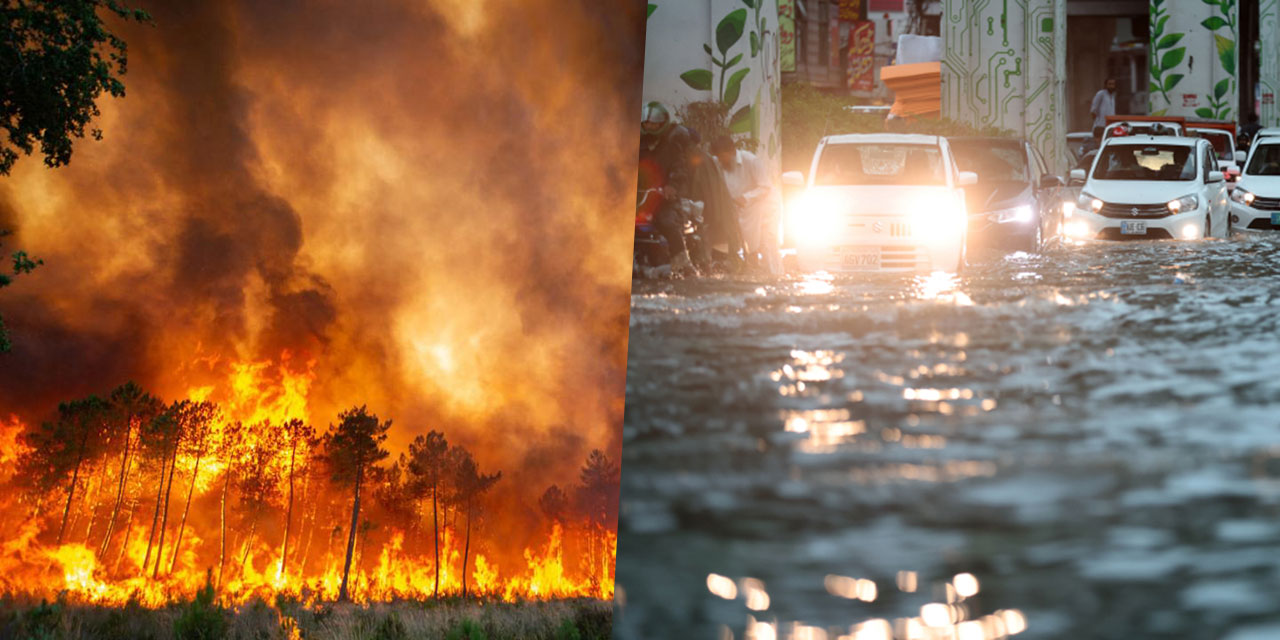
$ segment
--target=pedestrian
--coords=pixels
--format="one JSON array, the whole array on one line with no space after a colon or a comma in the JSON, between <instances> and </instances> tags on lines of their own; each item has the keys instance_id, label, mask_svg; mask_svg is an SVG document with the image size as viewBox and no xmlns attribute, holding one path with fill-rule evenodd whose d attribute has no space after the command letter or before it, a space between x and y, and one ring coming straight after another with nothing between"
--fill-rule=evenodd
<instances>
[{"instance_id":1,"label":"pedestrian","mask_svg":"<svg viewBox=\"0 0 1280 640\"><path fill-rule=\"evenodd\" d=\"M1240 130L1240 134L1237 146L1246 148L1262 127L1259 121L1259 115L1255 112L1250 112L1247 118L1247 122Z\"/></svg>"},{"instance_id":2,"label":"pedestrian","mask_svg":"<svg viewBox=\"0 0 1280 640\"><path fill-rule=\"evenodd\" d=\"M778 219L781 206L779 191L774 184L765 162L751 152L737 148L732 138L723 134L712 142L711 151L724 175L725 182L733 202L737 205L739 225L748 257L761 256L764 262L764 266L771 275L779 275L781 271L781 256L778 244Z\"/></svg>"},{"instance_id":3,"label":"pedestrian","mask_svg":"<svg viewBox=\"0 0 1280 640\"><path fill-rule=\"evenodd\" d=\"M641 190L655 201L653 216L654 227L667 239L672 272L678 274L697 274L684 240L683 229L683 214L678 206L681 198L687 195L690 172L688 164L690 146L694 146L693 137L688 129L673 122L665 106L656 101L645 105L642 116L639 161L641 176Z\"/></svg>"},{"instance_id":4,"label":"pedestrian","mask_svg":"<svg viewBox=\"0 0 1280 640\"><path fill-rule=\"evenodd\" d=\"M1101 142L1106 124L1106 117L1115 115L1115 96L1117 88L1117 80L1113 77L1108 77L1105 82L1104 87L1096 93L1092 101L1090 111L1093 121L1093 132L1095 140Z\"/></svg>"}]
</instances>

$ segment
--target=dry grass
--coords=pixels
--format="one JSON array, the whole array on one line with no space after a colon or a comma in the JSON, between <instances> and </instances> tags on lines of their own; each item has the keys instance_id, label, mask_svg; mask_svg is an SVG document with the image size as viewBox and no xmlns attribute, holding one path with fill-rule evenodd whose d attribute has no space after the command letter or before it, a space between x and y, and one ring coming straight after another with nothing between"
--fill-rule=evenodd
<instances>
[{"instance_id":1,"label":"dry grass","mask_svg":"<svg viewBox=\"0 0 1280 640\"><path fill-rule=\"evenodd\" d=\"M34 605L6 595L0 602L0 637L27 640L282 640L407 640L421 638L472 640L530 639L535 640L604 640L611 634L612 603L587 599L513 603L452 600L441 601L404 601L366 605L320 605L310 607L280 599L274 606L258 600L232 609L203 608L188 601L153 610L132 605L114 608L64 602Z\"/></svg>"}]
</instances>

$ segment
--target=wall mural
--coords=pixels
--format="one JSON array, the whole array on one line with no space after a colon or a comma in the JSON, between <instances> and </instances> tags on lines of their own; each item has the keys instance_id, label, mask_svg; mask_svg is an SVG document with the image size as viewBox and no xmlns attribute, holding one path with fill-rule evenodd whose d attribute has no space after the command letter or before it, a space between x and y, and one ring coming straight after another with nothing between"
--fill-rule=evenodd
<instances>
[{"instance_id":1,"label":"wall mural","mask_svg":"<svg viewBox=\"0 0 1280 640\"><path fill-rule=\"evenodd\" d=\"M769 159L775 167L780 166L780 142L777 130L781 96L779 83L778 0L704 0L700 2L683 1L649 3L649 19L646 48L645 101L661 100L674 110L689 102L715 100L726 106L730 132L748 136L757 142L757 153Z\"/></svg>"},{"instance_id":2,"label":"wall mural","mask_svg":"<svg viewBox=\"0 0 1280 640\"><path fill-rule=\"evenodd\" d=\"M1057 174L1065 171L1067 160L1065 145L1065 115L1062 110L1062 91L1055 26L1065 13L1065 0L944 0L942 19L943 54L942 65L942 117L982 127L994 127L1015 132L1036 146Z\"/></svg>"},{"instance_id":3,"label":"wall mural","mask_svg":"<svg viewBox=\"0 0 1280 640\"><path fill-rule=\"evenodd\" d=\"M1238 13L1236 0L1202 0L1198 3L1174 0L1150 0L1151 42L1149 97L1150 112L1155 115L1171 115L1214 120L1236 120L1238 97L1236 75L1237 55Z\"/></svg>"}]
</instances>

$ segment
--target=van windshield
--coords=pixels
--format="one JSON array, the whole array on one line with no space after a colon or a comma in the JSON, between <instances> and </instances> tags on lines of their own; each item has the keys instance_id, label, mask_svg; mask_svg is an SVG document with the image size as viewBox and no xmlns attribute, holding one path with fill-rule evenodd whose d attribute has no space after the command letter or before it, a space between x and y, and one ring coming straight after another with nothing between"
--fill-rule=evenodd
<instances>
[{"instance_id":1,"label":"van windshield","mask_svg":"<svg viewBox=\"0 0 1280 640\"><path fill-rule=\"evenodd\" d=\"M1154 145L1134 145L1108 145L1100 152L1092 175L1093 179L1102 180L1167 181L1184 181L1193 180L1197 177L1195 155L1191 146Z\"/></svg>"},{"instance_id":2,"label":"van windshield","mask_svg":"<svg viewBox=\"0 0 1280 640\"><path fill-rule=\"evenodd\" d=\"M933 145L901 143L839 143L826 145L821 153L813 184L823 186L872 185L917 185L934 186L946 184L946 172L940 148Z\"/></svg>"}]
</instances>

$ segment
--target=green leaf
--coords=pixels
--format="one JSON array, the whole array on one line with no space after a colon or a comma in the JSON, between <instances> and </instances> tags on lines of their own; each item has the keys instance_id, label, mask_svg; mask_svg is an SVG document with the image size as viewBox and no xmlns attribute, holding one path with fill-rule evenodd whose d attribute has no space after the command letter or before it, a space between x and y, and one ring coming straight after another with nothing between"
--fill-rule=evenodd
<instances>
[{"instance_id":1,"label":"green leaf","mask_svg":"<svg viewBox=\"0 0 1280 640\"><path fill-rule=\"evenodd\" d=\"M723 66L726 68L734 66L742 60L744 54L741 53L736 56L730 60Z\"/></svg>"},{"instance_id":2,"label":"green leaf","mask_svg":"<svg viewBox=\"0 0 1280 640\"><path fill-rule=\"evenodd\" d=\"M1202 26L1211 31L1214 31L1228 24L1226 20L1218 16L1212 16L1201 22Z\"/></svg>"},{"instance_id":3,"label":"green leaf","mask_svg":"<svg viewBox=\"0 0 1280 640\"><path fill-rule=\"evenodd\" d=\"M1166 16L1159 18L1156 25L1156 31L1155 35L1158 37L1164 33L1164 29L1165 25L1170 18L1167 14Z\"/></svg>"},{"instance_id":4,"label":"green leaf","mask_svg":"<svg viewBox=\"0 0 1280 640\"><path fill-rule=\"evenodd\" d=\"M721 54L726 55L730 48L734 46L743 35L748 12L744 9L737 9L724 17L716 27L716 44Z\"/></svg>"},{"instance_id":5,"label":"green leaf","mask_svg":"<svg viewBox=\"0 0 1280 640\"><path fill-rule=\"evenodd\" d=\"M649 3L647 9L647 14L646 18L650 17L654 13L657 8L657 4Z\"/></svg>"},{"instance_id":6,"label":"green leaf","mask_svg":"<svg viewBox=\"0 0 1280 640\"><path fill-rule=\"evenodd\" d=\"M713 80L713 76L711 71L706 69L692 69L681 74L680 77L687 85L696 90L707 91L711 89Z\"/></svg>"},{"instance_id":7,"label":"green leaf","mask_svg":"<svg viewBox=\"0 0 1280 640\"><path fill-rule=\"evenodd\" d=\"M1171 91L1184 76L1184 74L1171 74L1164 78L1162 90L1165 92Z\"/></svg>"},{"instance_id":8,"label":"green leaf","mask_svg":"<svg viewBox=\"0 0 1280 640\"><path fill-rule=\"evenodd\" d=\"M1177 66L1184 59L1186 52L1186 47L1180 47L1169 51L1162 56L1160 65L1162 70L1168 70Z\"/></svg>"},{"instance_id":9,"label":"green leaf","mask_svg":"<svg viewBox=\"0 0 1280 640\"><path fill-rule=\"evenodd\" d=\"M1235 75L1235 58L1236 46L1234 40L1218 35L1214 35L1217 51L1224 70L1229 74Z\"/></svg>"},{"instance_id":10,"label":"green leaf","mask_svg":"<svg viewBox=\"0 0 1280 640\"><path fill-rule=\"evenodd\" d=\"M760 39L758 34L755 30L750 33L750 51L753 58L758 56L760 49Z\"/></svg>"},{"instance_id":11,"label":"green leaf","mask_svg":"<svg viewBox=\"0 0 1280 640\"><path fill-rule=\"evenodd\" d=\"M752 107L747 105L735 112L732 116L729 123L729 128L732 133L745 133L750 131L751 125Z\"/></svg>"},{"instance_id":12,"label":"green leaf","mask_svg":"<svg viewBox=\"0 0 1280 640\"><path fill-rule=\"evenodd\" d=\"M742 81L751 69L749 67L737 71L731 76L727 82L722 102L731 109L735 104L738 99L740 93Z\"/></svg>"},{"instance_id":13,"label":"green leaf","mask_svg":"<svg viewBox=\"0 0 1280 640\"><path fill-rule=\"evenodd\" d=\"M1209 119L1213 119L1215 115L1213 109L1206 107L1200 107L1195 110L1196 115L1199 117Z\"/></svg>"},{"instance_id":14,"label":"green leaf","mask_svg":"<svg viewBox=\"0 0 1280 640\"><path fill-rule=\"evenodd\" d=\"M743 2L747 7L755 9L755 1L753 0L743 0Z\"/></svg>"},{"instance_id":15,"label":"green leaf","mask_svg":"<svg viewBox=\"0 0 1280 640\"><path fill-rule=\"evenodd\" d=\"M1202 0L1206 5L1215 6L1219 5L1219 0Z\"/></svg>"},{"instance_id":16,"label":"green leaf","mask_svg":"<svg viewBox=\"0 0 1280 640\"><path fill-rule=\"evenodd\" d=\"M1150 82L1148 92L1151 93L1157 93L1161 91L1161 87L1154 82Z\"/></svg>"},{"instance_id":17,"label":"green leaf","mask_svg":"<svg viewBox=\"0 0 1280 640\"><path fill-rule=\"evenodd\" d=\"M1156 45L1156 50L1161 50L1168 49L1176 45L1185 35L1184 33L1173 33L1160 38Z\"/></svg>"},{"instance_id":18,"label":"green leaf","mask_svg":"<svg viewBox=\"0 0 1280 640\"><path fill-rule=\"evenodd\" d=\"M1220 99L1230 90L1230 78L1224 78L1215 85L1214 92L1214 99Z\"/></svg>"},{"instance_id":19,"label":"green leaf","mask_svg":"<svg viewBox=\"0 0 1280 640\"><path fill-rule=\"evenodd\" d=\"M1153 111L1150 115L1157 116L1165 116L1168 110L1166 107L1166 109L1162 109L1157 111Z\"/></svg>"}]
</instances>

